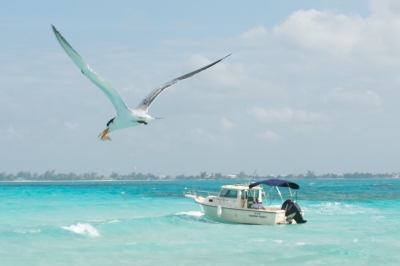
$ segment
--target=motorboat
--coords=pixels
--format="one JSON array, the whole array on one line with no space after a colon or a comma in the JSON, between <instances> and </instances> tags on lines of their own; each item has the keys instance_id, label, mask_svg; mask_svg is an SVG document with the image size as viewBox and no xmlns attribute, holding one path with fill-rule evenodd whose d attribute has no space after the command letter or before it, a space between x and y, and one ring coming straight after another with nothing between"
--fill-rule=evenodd
<instances>
[{"instance_id":1,"label":"motorboat","mask_svg":"<svg viewBox=\"0 0 400 266\"><path fill-rule=\"evenodd\" d=\"M222 185L219 193L214 193L206 191L202 191L188 190L184 193L185 197L192 198L195 203L199 204L201 211L206 215L216 220L235 223L248 224L272 225L283 224L298 224L307 222L303 218L304 212L297 203L297 192L299 185L293 182L277 179L268 179L263 181L246 184ZM288 198L284 200L283 195L279 188L288 188ZM280 198L281 202L278 206L274 204L275 198ZM265 193L263 186L266 185L270 187L269 191Z\"/></svg>"}]
</instances>

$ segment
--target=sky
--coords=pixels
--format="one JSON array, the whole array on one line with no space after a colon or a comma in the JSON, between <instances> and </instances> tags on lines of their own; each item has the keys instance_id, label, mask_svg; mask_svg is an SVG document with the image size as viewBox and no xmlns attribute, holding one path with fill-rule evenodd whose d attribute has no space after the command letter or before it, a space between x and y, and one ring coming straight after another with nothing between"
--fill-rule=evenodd
<instances>
[{"instance_id":1,"label":"sky","mask_svg":"<svg viewBox=\"0 0 400 266\"><path fill-rule=\"evenodd\" d=\"M0 172L13 173L24 171L42 173L48 170L64 173L96 172L101 174L141 172L162 175L198 174L202 171L226 174L256 171L258 175L298 174L313 170L316 174L362 172L383 173L399 172L400 129L400 2L395 0L235 1L91 1L0 1ZM106 96L82 74L64 52L52 32L51 24L55 26L87 63L118 90L130 108L135 108L150 91L170 80L204 66L229 54L234 53L218 64L166 90L154 101L149 110L149 115L166 118L151 123L110 133L111 141L102 143L97 137L105 128L108 121L115 116L115 110Z\"/></svg>"}]
</instances>

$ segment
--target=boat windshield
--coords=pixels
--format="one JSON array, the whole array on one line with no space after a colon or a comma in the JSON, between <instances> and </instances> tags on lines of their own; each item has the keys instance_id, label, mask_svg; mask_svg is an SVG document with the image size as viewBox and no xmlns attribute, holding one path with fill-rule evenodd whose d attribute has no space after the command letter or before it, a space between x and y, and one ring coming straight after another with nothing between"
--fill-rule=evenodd
<instances>
[{"instance_id":1,"label":"boat windshield","mask_svg":"<svg viewBox=\"0 0 400 266\"><path fill-rule=\"evenodd\" d=\"M238 194L237 190L222 189L221 194L220 192L220 197L235 198L237 198L237 194Z\"/></svg>"},{"instance_id":2,"label":"boat windshield","mask_svg":"<svg viewBox=\"0 0 400 266\"><path fill-rule=\"evenodd\" d=\"M257 198L258 200L259 198L260 190L249 190L248 193L248 197L249 201L255 201L253 200Z\"/></svg>"}]
</instances>

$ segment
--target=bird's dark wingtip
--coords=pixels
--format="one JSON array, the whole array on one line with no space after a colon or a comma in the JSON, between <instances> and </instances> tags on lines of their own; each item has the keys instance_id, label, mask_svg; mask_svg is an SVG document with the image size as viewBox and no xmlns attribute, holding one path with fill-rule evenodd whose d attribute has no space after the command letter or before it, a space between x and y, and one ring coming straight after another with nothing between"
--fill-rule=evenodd
<instances>
[{"instance_id":1,"label":"bird's dark wingtip","mask_svg":"<svg viewBox=\"0 0 400 266\"><path fill-rule=\"evenodd\" d=\"M216 63L217 63L223 60L233 54L234 53L231 53L226 56L215 62Z\"/></svg>"}]
</instances>

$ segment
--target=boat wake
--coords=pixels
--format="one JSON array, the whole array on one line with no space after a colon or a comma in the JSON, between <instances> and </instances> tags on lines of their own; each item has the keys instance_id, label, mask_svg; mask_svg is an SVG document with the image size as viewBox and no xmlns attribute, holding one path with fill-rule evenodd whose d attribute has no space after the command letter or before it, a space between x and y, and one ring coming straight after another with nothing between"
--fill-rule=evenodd
<instances>
[{"instance_id":1,"label":"boat wake","mask_svg":"<svg viewBox=\"0 0 400 266\"><path fill-rule=\"evenodd\" d=\"M175 215L182 215L191 216L200 217L204 215L204 213L200 211L191 211L187 212L180 212Z\"/></svg>"},{"instance_id":2,"label":"boat wake","mask_svg":"<svg viewBox=\"0 0 400 266\"><path fill-rule=\"evenodd\" d=\"M202 212L200 211L188 211L186 212L180 212L170 216L172 217L170 218L177 219L187 222L212 224L216 224L220 223L211 219Z\"/></svg>"}]
</instances>

